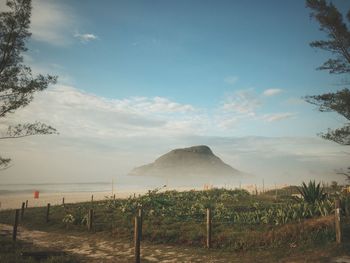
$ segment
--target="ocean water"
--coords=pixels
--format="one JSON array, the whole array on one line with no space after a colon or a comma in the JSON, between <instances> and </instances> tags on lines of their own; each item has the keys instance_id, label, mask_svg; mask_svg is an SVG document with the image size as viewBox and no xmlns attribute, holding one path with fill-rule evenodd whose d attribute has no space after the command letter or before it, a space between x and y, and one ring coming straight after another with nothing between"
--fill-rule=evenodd
<instances>
[{"instance_id":1,"label":"ocean water","mask_svg":"<svg viewBox=\"0 0 350 263\"><path fill-rule=\"evenodd\" d=\"M76 182L68 183L64 182L50 183L24 183L18 184L16 183L0 184L0 194L32 193L32 192L37 191L44 193L54 193L97 192L126 192L145 191L160 188L173 189L181 189L185 188L192 189L203 189L203 185L208 184L213 185L217 187L221 187L229 185L230 188L238 187L238 183L242 183L240 181L234 182L230 180L224 180L220 181L219 178L214 177L213 179L203 178L191 178L187 177L183 178L171 178L132 176L119 176L114 178L112 187L112 180L99 182Z\"/></svg>"},{"instance_id":2,"label":"ocean water","mask_svg":"<svg viewBox=\"0 0 350 263\"><path fill-rule=\"evenodd\" d=\"M34 184L0 184L0 193L4 194L19 193L27 193L35 191L45 192L49 193L58 192L103 192L112 190L112 183L102 182L98 182L94 183L56 183Z\"/></svg>"},{"instance_id":3,"label":"ocean water","mask_svg":"<svg viewBox=\"0 0 350 263\"><path fill-rule=\"evenodd\" d=\"M158 188L164 185L164 180L151 180L148 178L143 178L137 177L133 178L127 177L119 177L118 180L109 181L101 182L85 182L63 183L32 183L18 184L14 183L4 184L0 184L0 194L28 193L31 193L35 191L38 191L42 193L54 193L58 192L62 193L89 192L105 192L120 191L124 192L129 191L140 191L153 189Z\"/></svg>"}]
</instances>

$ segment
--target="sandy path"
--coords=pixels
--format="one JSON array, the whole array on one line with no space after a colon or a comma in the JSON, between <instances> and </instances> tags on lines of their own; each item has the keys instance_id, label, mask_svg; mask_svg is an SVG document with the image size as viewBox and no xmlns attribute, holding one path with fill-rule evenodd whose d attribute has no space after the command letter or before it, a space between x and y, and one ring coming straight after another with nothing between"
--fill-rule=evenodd
<instances>
[{"instance_id":1,"label":"sandy path","mask_svg":"<svg viewBox=\"0 0 350 263\"><path fill-rule=\"evenodd\" d=\"M127 241L114 239L106 237L106 234L100 233L97 234L85 233L74 234L52 233L42 231L30 230L20 226L18 233L18 239L22 240L48 251L56 250L76 255L81 259L81 262L101 263L124 262L134 262L134 257L133 244ZM141 246L141 261L144 262L204 262L208 263L215 262L219 263L222 262L271 262L266 260L263 255L256 255L252 257L245 255L234 254L227 252L220 253L218 250L208 250L201 248L198 249L156 244L158 245L148 244L143 242ZM282 258L277 262L286 263L317 262L350 263L350 256L341 256L329 258L317 254L317 252L310 255L301 255L294 257ZM0 234L5 235L12 235L12 226L3 224L0 224Z\"/></svg>"},{"instance_id":2,"label":"sandy path","mask_svg":"<svg viewBox=\"0 0 350 263\"><path fill-rule=\"evenodd\" d=\"M18 239L32 243L38 247L62 251L80 256L84 260L81 262L133 262L134 256L134 252L132 244L129 242L107 239L103 236L99 234L94 234L84 233L71 235L59 233L50 233L42 231L29 230L19 226ZM216 258L212 255L198 255L198 253L194 254L192 250L188 248L183 248L171 246L157 245L141 244L141 256L142 262L228 262L233 262L220 258ZM10 235L12 230L12 226L1 224L0 225L1 232L4 232Z\"/></svg>"}]
</instances>

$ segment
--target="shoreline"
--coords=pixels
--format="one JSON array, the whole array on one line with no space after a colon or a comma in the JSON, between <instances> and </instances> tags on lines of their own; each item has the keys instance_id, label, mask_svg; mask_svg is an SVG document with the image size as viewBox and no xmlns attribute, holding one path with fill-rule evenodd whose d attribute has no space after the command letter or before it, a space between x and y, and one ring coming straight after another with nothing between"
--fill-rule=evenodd
<instances>
[{"instance_id":1,"label":"shoreline","mask_svg":"<svg viewBox=\"0 0 350 263\"><path fill-rule=\"evenodd\" d=\"M0 210L11 209L21 209L22 203L28 201L28 207L42 207L50 203L50 205L61 205L64 197L65 199L65 204L83 202L90 202L93 194L93 200L98 201L106 199L107 197L111 197L115 194L116 198L128 198L129 196L146 194L149 190L136 189L138 190L129 189L122 191L115 191L113 194L112 191L91 191L57 192L40 192L38 200L34 198L34 192L6 192L0 193ZM178 191L203 190L209 190L215 188L215 186L209 184L202 187L191 187L159 188L160 191L168 191L174 190ZM255 189L261 192L262 188L260 187L255 188L257 185L242 185L241 189L247 190L251 194L255 194ZM280 189L288 185L280 185L273 188L265 187L265 191L276 189ZM233 189L240 189L238 188L230 188ZM222 188L231 189L226 187Z\"/></svg>"},{"instance_id":2,"label":"shoreline","mask_svg":"<svg viewBox=\"0 0 350 263\"><path fill-rule=\"evenodd\" d=\"M86 202L90 202L93 194L93 201L103 200L107 197L112 197L113 195L111 191L107 192L105 191L101 192L95 191L97 192L61 192L49 193L47 192L39 193L39 198L35 199L33 193L12 193L0 194L0 210L13 209L20 209L22 205L22 202L26 202L28 199L28 207L39 207L46 206L49 202L51 206L52 205L61 205L63 201L67 204L71 203ZM144 194L146 191L136 191L114 192L116 198L126 198L134 194Z\"/></svg>"}]
</instances>

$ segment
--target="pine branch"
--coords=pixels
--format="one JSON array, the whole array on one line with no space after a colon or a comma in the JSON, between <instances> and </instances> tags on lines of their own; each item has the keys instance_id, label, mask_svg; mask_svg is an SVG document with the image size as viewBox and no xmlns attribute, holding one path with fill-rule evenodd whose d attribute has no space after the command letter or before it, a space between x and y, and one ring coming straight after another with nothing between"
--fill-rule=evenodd
<instances>
[{"instance_id":1,"label":"pine branch","mask_svg":"<svg viewBox=\"0 0 350 263\"><path fill-rule=\"evenodd\" d=\"M0 137L0 140L7 139L21 138L24 137L36 135L58 134L57 130L54 128L50 126L40 122L37 122L33 123L19 124L15 126L9 126L7 132L5 136Z\"/></svg>"}]
</instances>

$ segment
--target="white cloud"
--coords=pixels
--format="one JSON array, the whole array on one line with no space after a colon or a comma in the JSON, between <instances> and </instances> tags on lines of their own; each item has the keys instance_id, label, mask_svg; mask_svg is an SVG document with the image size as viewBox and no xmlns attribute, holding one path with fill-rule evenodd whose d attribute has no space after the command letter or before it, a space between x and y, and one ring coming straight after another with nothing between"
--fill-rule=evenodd
<instances>
[{"instance_id":1,"label":"white cloud","mask_svg":"<svg viewBox=\"0 0 350 263\"><path fill-rule=\"evenodd\" d=\"M230 130L236 128L238 126L240 119L239 117L229 116L224 116L221 118L217 119L217 125L221 128L225 130Z\"/></svg>"},{"instance_id":2,"label":"white cloud","mask_svg":"<svg viewBox=\"0 0 350 263\"><path fill-rule=\"evenodd\" d=\"M233 85L238 81L238 77L236 76L228 76L224 79L224 83L225 82L228 84Z\"/></svg>"},{"instance_id":3,"label":"white cloud","mask_svg":"<svg viewBox=\"0 0 350 263\"><path fill-rule=\"evenodd\" d=\"M80 19L71 8L60 1L46 0L32 0L32 11L30 27L30 31L34 40L48 43L57 46L65 46L70 44L74 41L74 37L80 39L80 41L85 42L95 40L99 37L91 33L81 34L73 34L80 28ZM6 10L6 0L0 0L0 10Z\"/></svg>"},{"instance_id":4,"label":"white cloud","mask_svg":"<svg viewBox=\"0 0 350 263\"><path fill-rule=\"evenodd\" d=\"M67 45L70 41L72 33L72 28L77 27L77 22L73 13L69 8L61 3L58 4L58 1L46 0L32 0L32 10L30 27L30 31L32 34L32 38L38 41L41 41L60 46ZM0 10L7 10L6 0L0 0Z\"/></svg>"},{"instance_id":5,"label":"white cloud","mask_svg":"<svg viewBox=\"0 0 350 263\"><path fill-rule=\"evenodd\" d=\"M217 126L225 130L230 130L234 129L239 128L243 121L247 124L247 121L252 122L258 122L262 120L270 123L284 120L286 119L295 117L297 115L295 113L285 112L279 112L266 114L262 114L259 110L264 106L262 95L258 96L253 89L246 89L244 90L240 90L227 97L222 103L215 118ZM269 96L281 92L281 90L274 89L272 90L266 90L263 94L269 94Z\"/></svg>"},{"instance_id":6,"label":"white cloud","mask_svg":"<svg viewBox=\"0 0 350 263\"><path fill-rule=\"evenodd\" d=\"M74 28L78 27L78 22L75 15L71 9L64 5L60 2L55 1L39 0L34 0L31 20L31 26L32 38L38 41L46 42L54 45L61 46L68 45L71 41Z\"/></svg>"},{"instance_id":7,"label":"white cloud","mask_svg":"<svg viewBox=\"0 0 350 263\"><path fill-rule=\"evenodd\" d=\"M216 126L220 129L225 131L234 129L238 128L242 120L252 120L256 119L257 114L257 110L262 104L260 98L256 94L253 89L246 89L237 91L230 95L226 97L224 101L222 101L221 105L214 116L214 122Z\"/></svg>"},{"instance_id":8,"label":"white cloud","mask_svg":"<svg viewBox=\"0 0 350 263\"><path fill-rule=\"evenodd\" d=\"M178 104L180 103L173 102L166 98L160 97L149 98L145 97L133 97L135 98L121 100L125 106L129 107L131 106L135 109L139 110L140 112L157 113L189 113L195 111L194 107L190 105Z\"/></svg>"},{"instance_id":9,"label":"white cloud","mask_svg":"<svg viewBox=\"0 0 350 263\"><path fill-rule=\"evenodd\" d=\"M270 122L280 121L283 120L291 118L296 116L296 114L294 113L275 113L273 114L267 114L262 117L265 121Z\"/></svg>"},{"instance_id":10,"label":"white cloud","mask_svg":"<svg viewBox=\"0 0 350 263\"><path fill-rule=\"evenodd\" d=\"M281 89L271 88L273 89L268 89L263 92L263 95L268 96L273 96L281 93L282 91L282 89Z\"/></svg>"},{"instance_id":11,"label":"white cloud","mask_svg":"<svg viewBox=\"0 0 350 263\"><path fill-rule=\"evenodd\" d=\"M141 135L146 136L157 134L161 135L178 134L193 134L201 131L203 120L195 108L191 105L174 102L166 98L158 97L150 98L142 97L138 97L122 99L108 99L84 92L69 86L59 85L40 93L30 105L16 112L13 116L12 121L22 120L31 121L39 120L51 124L57 128L63 136L74 137L86 137L109 138L137 136Z\"/></svg>"},{"instance_id":12,"label":"white cloud","mask_svg":"<svg viewBox=\"0 0 350 263\"><path fill-rule=\"evenodd\" d=\"M41 60L36 59L31 55L27 53L23 53L22 55L24 60L24 64L30 67L34 76L39 74L46 75L46 74L59 76L58 77L58 82L62 84L69 84L73 82L73 77L68 74L63 66L53 63L46 63Z\"/></svg>"},{"instance_id":13,"label":"white cloud","mask_svg":"<svg viewBox=\"0 0 350 263\"><path fill-rule=\"evenodd\" d=\"M251 116L255 116L256 114L256 109L262 105L261 101L260 100L253 91L252 89L248 89L246 90L241 90L236 92L232 95L228 96L222 104L221 108L224 112L229 113L241 114Z\"/></svg>"},{"instance_id":14,"label":"white cloud","mask_svg":"<svg viewBox=\"0 0 350 263\"><path fill-rule=\"evenodd\" d=\"M60 132L60 136L30 137L18 140L5 141L0 144L4 156L14 157L14 166L2 174L3 182L17 182L22 179L20 175L25 174L25 180L39 182L96 181L96 172L100 181L108 181L111 175L124 175L134 167L150 162L171 149L201 144L209 145L215 153L227 163L239 170L257 175L255 178L244 178L241 180L260 182L263 177L266 184L294 182L298 183L302 180L327 178L335 168L347 167L348 155L344 153L342 147L320 139L310 138L222 137L204 137L199 134L207 134L210 127L217 129L231 129L239 125L242 118L246 119L253 110L241 110L239 114L233 114L230 107L228 112L222 110L214 114L214 121L200 110L191 105L179 103L163 97L139 97L120 99L109 99L84 92L69 86L58 85L36 95L33 103L11 115L8 121L42 121L57 128ZM251 117L255 121L274 121L290 118L292 113L281 113ZM243 92L242 97L249 101L254 101L257 96L248 96ZM259 106L247 107L254 110ZM219 122L213 123L217 117ZM253 105L259 105L256 101Z\"/></svg>"},{"instance_id":15,"label":"white cloud","mask_svg":"<svg viewBox=\"0 0 350 263\"><path fill-rule=\"evenodd\" d=\"M79 39L80 41L84 43L98 39L99 38L95 35L90 33L81 34L77 33L73 36Z\"/></svg>"}]
</instances>

